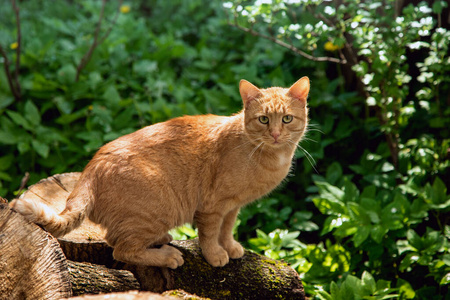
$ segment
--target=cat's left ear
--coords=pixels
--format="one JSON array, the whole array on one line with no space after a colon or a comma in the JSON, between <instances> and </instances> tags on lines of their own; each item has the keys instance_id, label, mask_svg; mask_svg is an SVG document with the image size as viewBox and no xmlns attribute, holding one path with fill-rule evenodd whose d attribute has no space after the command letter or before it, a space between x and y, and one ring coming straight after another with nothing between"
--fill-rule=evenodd
<instances>
[{"instance_id":1,"label":"cat's left ear","mask_svg":"<svg viewBox=\"0 0 450 300\"><path fill-rule=\"evenodd\" d=\"M304 76L296 82L289 88L288 95L292 97L301 101L306 104L306 101L309 93L310 87L310 82L308 77Z\"/></svg>"}]
</instances>

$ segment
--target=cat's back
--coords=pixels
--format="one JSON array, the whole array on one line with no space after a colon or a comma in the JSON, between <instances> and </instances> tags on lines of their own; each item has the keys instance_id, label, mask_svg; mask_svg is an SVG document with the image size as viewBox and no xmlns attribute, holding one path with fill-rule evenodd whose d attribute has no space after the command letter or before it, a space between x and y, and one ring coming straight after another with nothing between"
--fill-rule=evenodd
<instances>
[{"instance_id":1,"label":"cat's back","mask_svg":"<svg viewBox=\"0 0 450 300\"><path fill-rule=\"evenodd\" d=\"M213 138L215 133L221 125L228 122L230 117L211 115L199 115L197 116L185 116L179 117L163 122L147 126L132 133L123 136L103 146L98 152L98 154L107 153L121 154L130 153L156 148L160 149L166 147L172 148L181 146L185 149Z\"/></svg>"},{"instance_id":2,"label":"cat's back","mask_svg":"<svg viewBox=\"0 0 450 300\"><path fill-rule=\"evenodd\" d=\"M228 117L212 115L200 115L198 116L185 116L148 126L119 138L101 147L89 164L87 168L96 168L120 169L125 172L144 168L159 169L160 172L165 169L178 169L182 167L184 171L194 171L200 167L205 160L212 159L217 153L218 142L224 139L223 135L227 135L230 130L228 124L233 123L233 117Z\"/></svg>"}]
</instances>

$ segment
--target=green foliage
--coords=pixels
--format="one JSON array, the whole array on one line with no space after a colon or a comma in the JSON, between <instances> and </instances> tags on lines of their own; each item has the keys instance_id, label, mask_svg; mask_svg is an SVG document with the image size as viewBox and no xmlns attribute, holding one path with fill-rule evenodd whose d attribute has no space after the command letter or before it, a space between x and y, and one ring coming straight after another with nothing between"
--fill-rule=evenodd
<instances>
[{"instance_id":1,"label":"green foliage","mask_svg":"<svg viewBox=\"0 0 450 300\"><path fill-rule=\"evenodd\" d=\"M444 0L397 7L398 1L344 1L339 5L325 1L236 1L223 3L203 0L181 1L136 1L129 3L130 11L121 10L111 32L95 49L89 62L77 76L80 61L92 45L102 3L94 0L49 2L24 1L19 3L22 33L20 63L21 101L15 100L3 68L5 61L0 62L0 194L10 199L16 195L26 172L30 174L29 184L56 173L81 170L101 145L144 126L185 114L211 113L228 115L241 109L237 82L244 77L259 86L287 86L304 75L311 77L312 89L308 100L311 120L306 139L302 142L287 182L269 196L242 209L234 235L247 247L270 257L287 261L300 273L308 296L314 299L443 299L450 287L450 155L450 109L448 104L450 60L448 53L449 32L440 17L449 6ZM11 73L15 72L17 28L11 5L5 3L0 11L0 43L10 62ZM115 17L118 3L108 1L100 36L106 34ZM196 227L184 226L170 232L177 239L197 237ZM247 28L253 36L232 27ZM311 56L306 59L298 50ZM335 64L346 60L346 65Z\"/></svg>"},{"instance_id":2,"label":"green foliage","mask_svg":"<svg viewBox=\"0 0 450 300\"><path fill-rule=\"evenodd\" d=\"M366 299L380 299L378 300L397 298L399 294L394 294L398 289L390 288L390 283L383 280L375 281L374 277L369 273L365 271L362 275L361 279L351 275L348 275L339 286L333 281L330 286L330 293L323 291L318 291L318 298L323 300Z\"/></svg>"},{"instance_id":3,"label":"green foliage","mask_svg":"<svg viewBox=\"0 0 450 300\"><path fill-rule=\"evenodd\" d=\"M320 124L320 133L312 126L308 136L318 143L304 144L319 163L317 175L307 165L291 179L290 190L282 195L272 195L281 205L274 200L264 207L270 216L280 210L280 220L286 219L284 211L292 209L289 219L303 211L314 211L312 217L307 220L320 228L319 239L309 232L285 221L283 236L297 235L303 246L291 244L273 253L267 249L276 248L277 229L270 228L270 223L259 222L256 226L264 226L266 235L259 232L256 240L248 240L251 247L273 257L282 257L293 264L303 277L307 292L321 299L386 299L391 297L426 299L434 297L438 299L448 291L449 266L448 262L449 246L448 222L449 204L449 174L450 112L448 105L450 59L448 55L448 41L450 33L441 23L440 15L448 5L445 1L423 2L413 5L408 1L399 7L397 1L373 1L365 2L349 0L337 4L320 1L277 1L229 1L223 5L229 9L229 20L233 26L279 44L308 59L347 64L336 69L329 65L326 72L316 62L313 83L322 87L316 96L312 90L309 101L312 121ZM344 76L346 86L359 87L359 96L348 92L343 85ZM307 199L306 203L285 202L286 194L293 199ZM370 275L370 287L367 291L362 286ZM375 278L381 287L374 289ZM300 152L298 158L306 158Z\"/></svg>"}]
</instances>

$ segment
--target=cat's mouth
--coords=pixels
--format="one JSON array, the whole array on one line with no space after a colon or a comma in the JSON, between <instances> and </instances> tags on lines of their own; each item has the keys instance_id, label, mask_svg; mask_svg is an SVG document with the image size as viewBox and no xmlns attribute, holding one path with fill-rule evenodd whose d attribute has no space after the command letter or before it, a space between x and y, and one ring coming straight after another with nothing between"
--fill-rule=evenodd
<instances>
[{"instance_id":1,"label":"cat's mouth","mask_svg":"<svg viewBox=\"0 0 450 300\"><path fill-rule=\"evenodd\" d=\"M280 138L276 139L271 138L271 139L266 142L266 144L267 144L275 148L281 147L282 146L286 144L286 141L285 140Z\"/></svg>"}]
</instances>

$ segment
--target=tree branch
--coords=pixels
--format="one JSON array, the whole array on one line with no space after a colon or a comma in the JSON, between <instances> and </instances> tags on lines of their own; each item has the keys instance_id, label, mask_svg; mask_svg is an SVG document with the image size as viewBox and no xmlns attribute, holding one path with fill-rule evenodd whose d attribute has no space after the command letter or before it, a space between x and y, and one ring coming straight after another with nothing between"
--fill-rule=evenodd
<instances>
[{"instance_id":1,"label":"tree branch","mask_svg":"<svg viewBox=\"0 0 450 300\"><path fill-rule=\"evenodd\" d=\"M114 18L109 27L105 33L100 40L98 44L101 44L109 35L112 30L113 26L115 26L116 23L120 12L120 7L122 6L123 0L119 0L118 9L117 8L116 13L114 17Z\"/></svg>"},{"instance_id":2,"label":"tree branch","mask_svg":"<svg viewBox=\"0 0 450 300\"><path fill-rule=\"evenodd\" d=\"M16 18L17 34L17 43L18 45L16 49L16 62L15 73L15 77L14 77L17 96L16 100L20 100L21 96L21 89L19 81L20 69L20 65L21 45L21 30L20 21L19 8L16 4L16 0L12 0L12 4L15 14Z\"/></svg>"},{"instance_id":3,"label":"tree branch","mask_svg":"<svg viewBox=\"0 0 450 300\"><path fill-rule=\"evenodd\" d=\"M94 35L94 39L89 49L83 57L80 62L77 68L76 77L75 81L78 81L82 70L87 64L90 60L95 49L99 45L107 38L116 22L118 17L123 0L120 0L118 6L114 19L109 27L103 36L99 38L100 34L100 31L104 15L104 11L106 3L106 0L102 0L102 5L96 29Z\"/></svg>"},{"instance_id":4,"label":"tree branch","mask_svg":"<svg viewBox=\"0 0 450 300\"><path fill-rule=\"evenodd\" d=\"M229 25L239 29L254 36L260 37L271 41L278 45L279 45L289 50L310 60L315 61L322 62L326 61L341 64L346 64L347 62L344 58L344 60L331 57L316 57L309 54L303 51L292 45L278 39L272 36L267 35L260 33L256 31L251 28L247 28L240 25L236 23L232 23L228 21Z\"/></svg>"},{"instance_id":5,"label":"tree branch","mask_svg":"<svg viewBox=\"0 0 450 300\"><path fill-rule=\"evenodd\" d=\"M10 89L15 99L18 100L20 99L20 96L16 90L11 74L9 67L10 63L7 56L6 52L0 44L0 53L4 60L4 67L6 75Z\"/></svg>"},{"instance_id":6,"label":"tree branch","mask_svg":"<svg viewBox=\"0 0 450 300\"><path fill-rule=\"evenodd\" d=\"M20 69L20 64L21 42L21 32L19 12L19 8L16 4L16 0L12 0L12 4L14 12L16 17L17 35L17 40L16 57L14 77L12 72L10 70L10 62L8 58L6 50L0 45L0 53L4 60L4 68L10 89L16 101L21 101L21 90L19 81Z\"/></svg>"}]
</instances>

